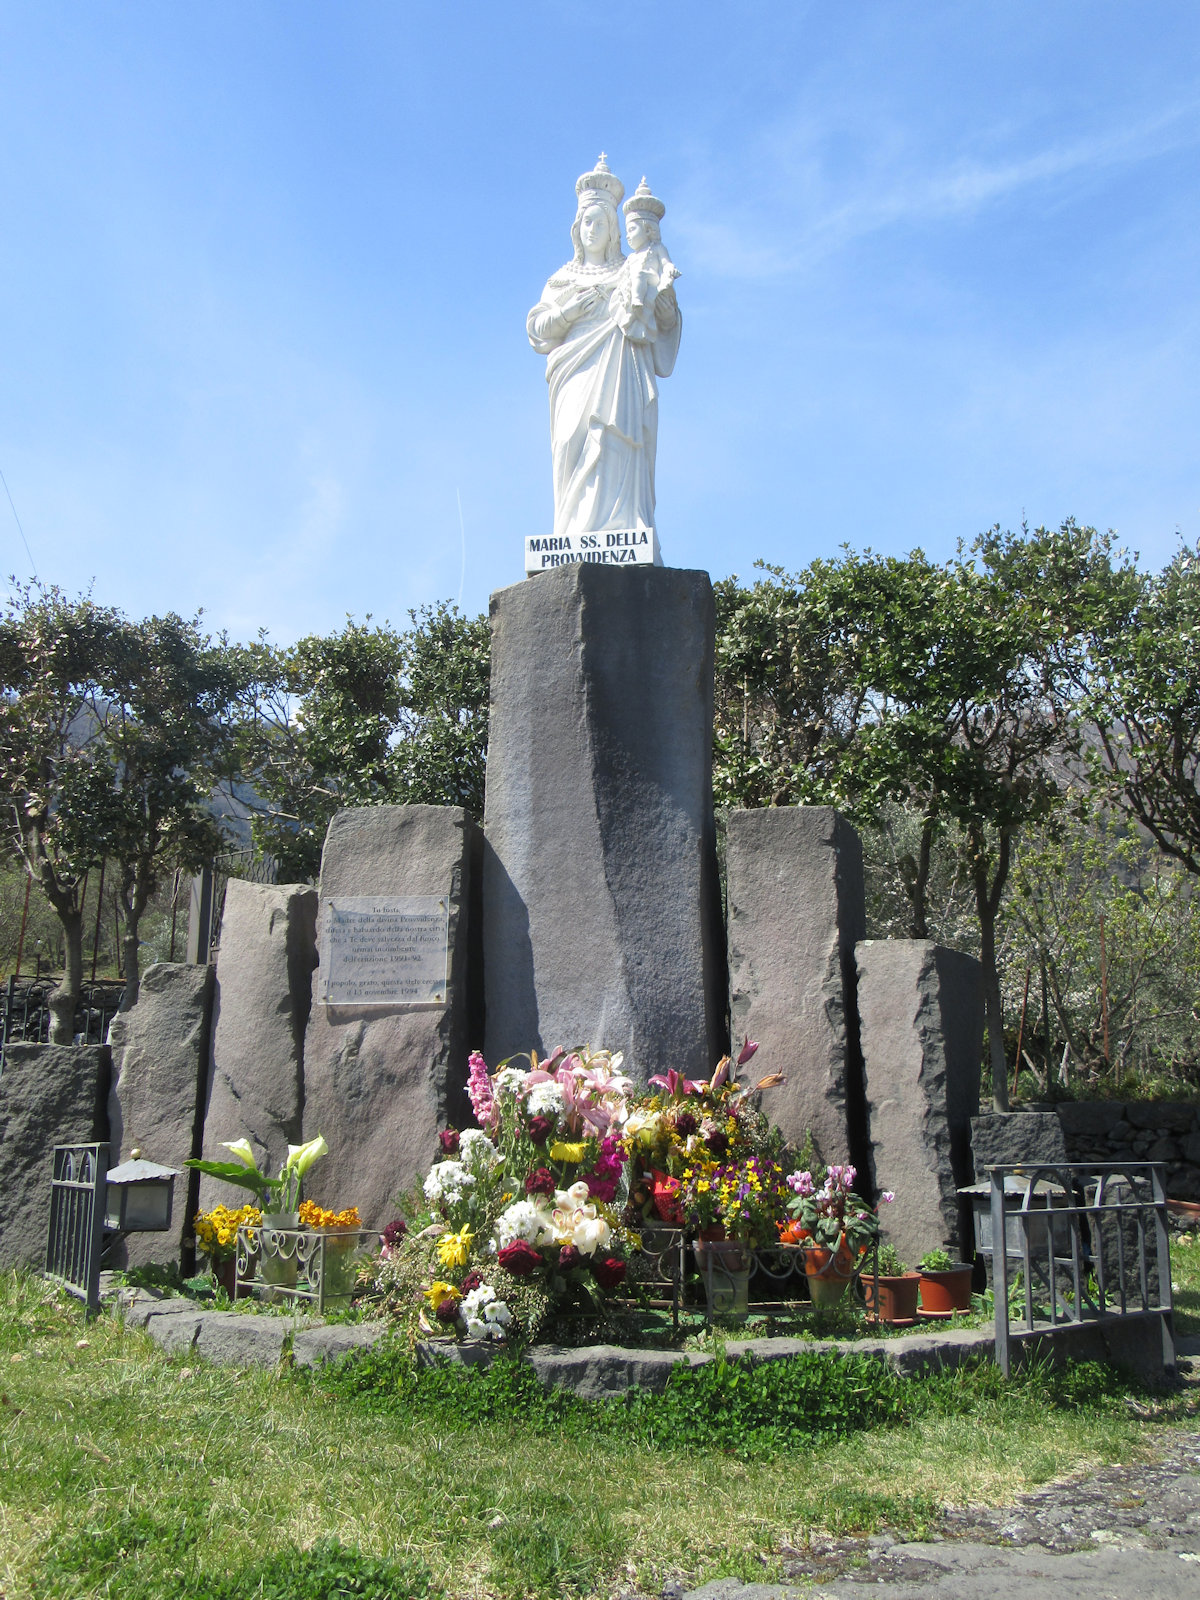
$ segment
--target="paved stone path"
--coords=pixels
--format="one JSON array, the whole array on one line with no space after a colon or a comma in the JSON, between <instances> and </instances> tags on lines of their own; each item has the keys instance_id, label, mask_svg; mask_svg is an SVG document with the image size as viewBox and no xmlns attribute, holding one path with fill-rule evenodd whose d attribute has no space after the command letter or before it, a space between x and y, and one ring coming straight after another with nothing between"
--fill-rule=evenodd
<instances>
[{"instance_id":1,"label":"paved stone path","mask_svg":"<svg viewBox=\"0 0 1200 1600\"><path fill-rule=\"evenodd\" d=\"M945 1512L935 1533L925 1542L902 1542L889 1535L817 1542L807 1551L784 1552L785 1582L749 1583L724 1578L691 1590L669 1585L663 1592L664 1600L878 1600L1080 1600L1200 1600L1200 1432L1167 1435L1161 1460L1149 1466L1110 1467L1079 1481L1051 1485L1020 1497L1015 1505Z\"/></svg>"}]
</instances>

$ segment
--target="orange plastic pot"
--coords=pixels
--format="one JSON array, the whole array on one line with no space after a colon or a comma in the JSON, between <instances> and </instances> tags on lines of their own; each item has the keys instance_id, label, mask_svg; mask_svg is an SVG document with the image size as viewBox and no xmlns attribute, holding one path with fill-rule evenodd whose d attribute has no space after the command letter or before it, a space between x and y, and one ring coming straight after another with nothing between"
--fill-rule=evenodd
<instances>
[{"instance_id":1,"label":"orange plastic pot","mask_svg":"<svg viewBox=\"0 0 1200 1600\"><path fill-rule=\"evenodd\" d=\"M969 1311L971 1307L971 1282L973 1274L972 1266L964 1264L945 1271L921 1271L919 1275L920 1297L920 1308L926 1312L943 1315L957 1311Z\"/></svg>"}]
</instances>

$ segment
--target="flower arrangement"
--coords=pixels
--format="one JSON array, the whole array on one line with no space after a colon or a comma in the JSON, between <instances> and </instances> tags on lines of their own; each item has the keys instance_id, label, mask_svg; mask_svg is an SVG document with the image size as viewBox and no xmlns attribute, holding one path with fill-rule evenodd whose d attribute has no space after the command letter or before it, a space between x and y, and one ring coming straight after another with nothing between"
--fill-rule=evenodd
<instances>
[{"instance_id":1,"label":"flower arrangement","mask_svg":"<svg viewBox=\"0 0 1200 1600\"><path fill-rule=\"evenodd\" d=\"M640 1093L624 1072L621 1054L583 1049L509 1058L491 1072L480 1054L470 1057L467 1093L479 1127L440 1131L436 1158L404 1217L385 1229L375 1267L374 1289L394 1311L456 1336L532 1338L550 1311L577 1308L604 1312L613 1296L626 1292L644 1226L655 1221L698 1224L711 1202L736 1238L772 1239L787 1198L779 1157L784 1143L757 1107L757 1092L784 1081L777 1074L743 1085L736 1076L758 1048L748 1040L735 1063L726 1056L706 1081L668 1071Z\"/></svg>"},{"instance_id":2,"label":"flower arrangement","mask_svg":"<svg viewBox=\"0 0 1200 1600\"><path fill-rule=\"evenodd\" d=\"M198 1211L193 1220L193 1230L197 1247L214 1265L232 1259L235 1252L238 1227L243 1226L259 1226L262 1220L262 1212L250 1203L234 1210L219 1204L207 1212Z\"/></svg>"}]
</instances>

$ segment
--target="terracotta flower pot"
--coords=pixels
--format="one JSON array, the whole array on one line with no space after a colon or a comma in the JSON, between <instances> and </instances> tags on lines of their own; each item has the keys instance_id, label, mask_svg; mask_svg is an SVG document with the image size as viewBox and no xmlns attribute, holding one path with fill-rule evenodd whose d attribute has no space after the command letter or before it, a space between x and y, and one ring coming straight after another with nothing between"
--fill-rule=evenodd
<instances>
[{"instance_id":1,"label":"terracotta flower pot","mask_svg":"<svg viewBox=\"0 0 1200 1600\"><path fill-rule=\"evenodd\" d=\"M879 1295L879 1306L877 1311L874 1293L876 1280L871 1272L865 1272L862 1277L867 1309L879 1322L890 1323L913 1321L916 1317L920 1276L916 1272L894 1276L880 1275L878 1279Z\"/></svg>"},{"instance_id":2,"label":"terracotta flower pot","mask_svg":"<svg viewBox=\"0 0 1200 1600\"><path fill-rule=\"evenodd\" d=\"M920 1306L923 1311L942 1315L958 1311L969 1311L971 1307L971 1284L973 1269L971 1265L963 1264L945 1271L921 1271L919 1275L920 1295Z\"/></svg>"},{"instance_id":3,"label":"terracotta flower pot","mask_svg":"<svg viewBox=\"0 0 1200 1600\"><path fill-rule=\"evenodd\" d=\"M805 1269L810 1297L817 1307L830 1307L839 1304L854 1275L854 1259L843 1243L836 1252L810 1242L805 1245Z\"/></svg>"},{"instance_id":4,"label":"terracotta flower pot","mask_svg":"<svg viewBox=\"0 0 1200 1600\"><path fill-rule=\"evenodd\" d=\"M236 1277L236 1260L233 1255L222 1259L209 1258L209 1271L214 1283L224 1289L231 1300L235 1297Z\"/></svg>"}]
</instances>

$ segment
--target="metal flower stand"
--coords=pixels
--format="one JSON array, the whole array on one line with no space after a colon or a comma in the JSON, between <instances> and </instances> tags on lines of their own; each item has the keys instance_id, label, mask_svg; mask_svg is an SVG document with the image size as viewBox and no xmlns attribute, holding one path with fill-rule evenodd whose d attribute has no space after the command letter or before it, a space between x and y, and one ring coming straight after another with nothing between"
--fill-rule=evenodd
<instances>
[{"instance_id":1,"label":"metal flower stand","mask_svg":"<svg viewBox=\"0 0 1200 1600\"><path fill-rule=\"evenodd\" d=\"M350 1304L358 1263L376 1241L377 1234L371 1229L278 1229L265 1226L243 1225L238 1229L234 1299L260 1291L270 1298L314 1303L318 1313L345 1308Z\"/></svg>"}]
</instances>

